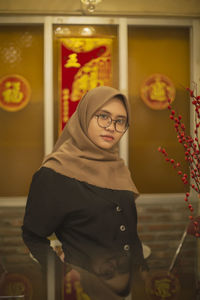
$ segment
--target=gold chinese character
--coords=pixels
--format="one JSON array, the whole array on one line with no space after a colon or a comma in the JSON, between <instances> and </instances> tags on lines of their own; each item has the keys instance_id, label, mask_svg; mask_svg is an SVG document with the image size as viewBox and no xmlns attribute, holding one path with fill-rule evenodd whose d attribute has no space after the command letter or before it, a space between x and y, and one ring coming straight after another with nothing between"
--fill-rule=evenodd
<instances>
[{"instance_id":1,"label":"gold chinese character","mask_svg":"<svg viewBox=\"0 0 200 300\"><path fill-rule=\"evenodd\" d=\"M20 103L23 98L24 95L23 94L20 90L20 82L13 82L7 81L5 84L6 89L2 92L3 98L4 98L4 102L9 103Z\"/></svg>"},{"instance_id":2,"label":"gold chinese character","mask_svg":"<svg viewBox=\"0 0 200 300\"><path fill-rule=\"evenodd\" d=\"M64 66L67 68L73 67L78 68L80 67L80 64L78 63L77 54L75 53L72 54L71 55L70 53L69 58Z\"/></svg>"},{"instance_id":3,"label":"gold chinese character","mask_svg":"<svg viewBox=\"0 0 200 300\"><path fill-rule=\"evenodd\" d=\"M150 87L150 96L152 100L161 101L165 101L166 99L166 87L167 87L166 83L162 82L157 79L156 82L151 84Z\"/></svg>"},{"instance_id":4,"label":"gold chinese character","mask_svg":"<svg viewBox=\"0 0 200 300\"><path fill-rule=\"evenodd\" d=\"M12 282L14 283L9 283L6 287L6 293L9 295L14 295L12 296L24 294L25 288L23 283L21 282Z\"/></svg>"},{"instance_id":5,"label":"gold chinese character","mask_svg":"<svg viewBox=\"0 0 200 300\"><path fill-rule=\"evenodd\" d=\"M162 297L163 299L171 296L170 289L170 280L166 278L162 278L164 279L156 280L155 283L155 295L158 296Z\"/></svg>"},{"instance_id":6,"label":"gold chinese character","mask_svg":"<svg viewBox=\"0 0 200 300\"><path fill-rule=\"evenodd\" d=\"M64 123L66 123L68 121L69 117L68 118L69 109L68 105L69 95L69 89L63 89L62 94L63 92L63 104L62 102L63 110L63 116L62 118Z\"/></svg>"},{"instance_id":7,"label":"gold chinese character","mask_svg":"<svg viewBox=\"0 0 200 300\"><path fill-rule=\"evenodd\" d=\"M76 300L91 300L91 298L85 293L84 292L81 286L79 281L76 281L75 284L76 296Z\"/></svg>"},{"instance_id":8,"label":"gold chinese character","mask_svg":"<svg viewBox=\"0 0 200 300\"><path fill-rule=\"evenodd\" d=\"M63 98L65 102L69 99L69 89L63 89L62 94L63 92Z\"/></svg>"},{"instance_id":9,"label":"gold chinese character","mask_svg":"<svg viewBox=\"0 0 200 300\"><path fill-rule=\"evenodd\" d=\"M70 281L71 279L71 277L69 273L68 272L65 276L65 281L66 287L65 292L66 290L66 294L71 294L72 292L72 285Z\"/></svg>"}]
</instances>

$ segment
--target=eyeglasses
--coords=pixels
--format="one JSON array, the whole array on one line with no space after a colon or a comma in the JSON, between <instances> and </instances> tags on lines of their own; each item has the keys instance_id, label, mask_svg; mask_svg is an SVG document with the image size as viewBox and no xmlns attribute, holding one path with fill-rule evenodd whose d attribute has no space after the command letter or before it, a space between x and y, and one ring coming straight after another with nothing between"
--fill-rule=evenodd
<instances>
[{"instance_id":1,"label":"eyeglasses","mask_svg":"<svg viewBox=\"0 0 200 300\"><path fill-rule=\"evenodd\" d=\"M112 123L112 122L114 123L114 127L116 131L120 133L124 133L127 129L128 127L128 123L126 118L121 118L114 120L108 115L106 114L97 114L95 115L97 118L97 122L100 127L105 128L109 127Z\"/></svg>"}]
</instances>

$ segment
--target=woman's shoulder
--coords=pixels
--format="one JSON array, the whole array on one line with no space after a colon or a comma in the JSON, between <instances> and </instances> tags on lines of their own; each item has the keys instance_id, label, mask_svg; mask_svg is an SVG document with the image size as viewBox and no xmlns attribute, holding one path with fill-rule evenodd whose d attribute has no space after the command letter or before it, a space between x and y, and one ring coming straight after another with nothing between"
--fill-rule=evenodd
<instances>
[{"instance_id":1,"label":"woman's shoulder","mask_svg":"<svg viewBox=\"0 0 200 300\"><path fill-rule=\"evenodd\" d=\"M37 182L43 185L50 184L55 187L66 187L66 186L70 187L74 189L80 189L93 190L93 192L107 195L107 194L112 197L116 197L124 199L124 198L128 198L132 200L136 198L134 197L136 196L134 192L129 190L113 189L91 184L86 181L81 181L74 176L70 177L57 171L53 169L48 167L43 166L35 172L32 180L33 182Z\"/></svg>"},{"instance_id":2,"label":"woman's shoulder","mask_svg":"<svg viewBox=\"0 0 200 300\"><path fill-rule=\"evenodd\" d=\"M32 181L40 179L41 180L47 179L53 176L54 176L54 171L51 169L46 167L42 167L40 168L34 173L32 179L34 180Z\"/></svg>"},{"instance_id":3,"label":"woman's shoulder","mask_svg":"<svg viewBox=\"0 0 200 300\"><path fill-rule=\"evenodd\" d=\"M33 181L39 182L43 184L52 184L52 186L69 185L73 185L77 182L79 182L79 181L72 177L69 177L64 174L60 173L55 170L51 168L42 166L42 167L35 172L33 176L32 181L35 182Z\"/></svg>"}]
</instances>

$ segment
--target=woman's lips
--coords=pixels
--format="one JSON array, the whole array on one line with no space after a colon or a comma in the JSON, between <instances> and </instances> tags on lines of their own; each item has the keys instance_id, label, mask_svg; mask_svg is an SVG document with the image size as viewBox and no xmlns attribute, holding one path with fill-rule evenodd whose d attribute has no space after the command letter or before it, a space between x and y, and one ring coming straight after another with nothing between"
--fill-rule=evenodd
<instances>
[{"instance_id":1,"label":"woman's lips","mask_svg":"<svg viewBox=\"0 0 200 300\"><path fill-rule=\"evenodd\" d=\"M109 135L101 135L102 138L106 141L113 141L114 139L114 137Z\"/></svg>"}]
</instances>

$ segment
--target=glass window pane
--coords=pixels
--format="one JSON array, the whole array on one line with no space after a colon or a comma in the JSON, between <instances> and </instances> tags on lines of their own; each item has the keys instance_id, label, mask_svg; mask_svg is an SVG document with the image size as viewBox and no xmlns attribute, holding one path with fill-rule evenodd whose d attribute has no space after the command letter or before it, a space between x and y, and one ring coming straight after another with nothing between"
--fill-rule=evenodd
<instances>
[{"instance_id":1,"label":"glass window pane","mask_svg":"<svg viewBox=\"0 0 200 300\"><path fill-rule=\"evenodd\" d=\"M170 164L166 163L163 157L157 150L159 146L165 147L170 157L180 162L183 166L183 171L188 173L188 169L184 159L184 151L182 146L178 143L173 123L169 118L169 113L168 109L156 110L150 108L141 100L140 93L141 86L144 80L152 74L159 73L163 74L170 78L174 84L176 89L176 95L175 100L172 104L176 111L181 114L189 132L189 102L188 95L185 89L189 84L189 30L180 28L136 28L130 25L129 30L129 43L128 47L129 55L129 95L131 103L132 117L132 122L129 133L129 154L130 168L135 182L138 188L141 193L175 193L184 192L184 186L180 178Z\"/></svg>"},{"instance_id":2,"label":"glass window pane","mask_svg":"<svg viewBox=\"0 0 200 300\"><path fill-rule=\"evenodd\" d=\"M33 172L39 167L43 156L43 26L14 25L16 26L0 26L0 69L1 91L1 99L7 100L7 107L0 107L0 163L1 167L0 178L0 196L26 196ZM25 86L30 85L30 98L27 104L22 108L18 110L10 111L8 107L15 107L16 102L23 98L27 92ZM17 79L14 85L13 80L13 75L22 80ZM6 81L1 80L6 76ZM24 83L24 89L21 89Z\"/></svg>"}]
</instances>

